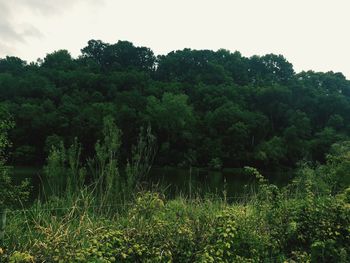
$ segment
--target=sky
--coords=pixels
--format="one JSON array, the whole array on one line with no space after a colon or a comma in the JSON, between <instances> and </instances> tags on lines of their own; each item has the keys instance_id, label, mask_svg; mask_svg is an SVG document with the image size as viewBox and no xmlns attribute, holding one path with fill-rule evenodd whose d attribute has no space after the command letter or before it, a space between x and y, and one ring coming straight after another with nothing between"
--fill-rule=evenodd
<instances>
[{"instance_id":1,"label":"sky","mask_svg":"<svg viewBox=\"0 0 350 263\"><path fill-rule=\"evenodd\" d=\"M29 62L42 58L47 54L60 49L66 49L75 57L79 55L81 49L87 45L89 39L99 39L108 43L114 43L120 40L129 40L137 46L145 46L150 48L158 55L185 48L216 50L222 48L232 51L240 51L243 56L262 55L271 53L281 54L294 65L294 69L298 72L305 70L341 72L350 80L350 35L349 31L350 21L350 0L344 0L0 0L0 58L10 55L19 57Z\"/></svg>"}]
</instances>

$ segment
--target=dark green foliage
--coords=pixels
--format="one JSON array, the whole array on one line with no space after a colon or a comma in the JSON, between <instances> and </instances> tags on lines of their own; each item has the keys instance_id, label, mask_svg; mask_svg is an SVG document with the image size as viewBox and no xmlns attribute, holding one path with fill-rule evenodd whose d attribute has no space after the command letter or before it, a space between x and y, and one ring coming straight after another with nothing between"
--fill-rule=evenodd
<instances>
[{"instance_id":1,"label":"dark green foliage","mask_svg":"<svg viewBox=\"0 0 350 263\"><path fill-rule=\"evenodd\" d=\"M17 57L0 58L0 103L6 104L17 125L9 134L14 148L10 161L15 164L43 164L48 150L46 143L53 144L53 138L63 138L65 145L71 145L77 136L82 145L82 157L91 157L94 153L94 144L101 135L104 116L112 115L125 137L120 149L121 159L124 163L130 154L132 144L137 140L139 126L147 127L150 122L158 141L158 154L155 163L162 165L182 165L186 163L186 152L196 150L196 166L207 166L215 158L220 159L223 167L250 165L263 168L270 166L294 166L299 160L319 161L323 162L331 144L348 138L350 126L350 82L340 73L294 72L292 65L281 55L270 54L262 56L243 57L239 52L184 49L156 57L149 48L135 46L126 40L111 44L96 40L90 40L79 58L74 58L65 50L55 51L37 63L28 64Z\"/></svg>"},{"instance_id":2,"label":"dark green foliage","mask_svg":"<svg viewBox=\"0 0 350 263\"><path fill-rule=\"evenodd\" d=\"M15 206L19 206L25 201L29 194L29 185L28 181L24 181L19 185L15 185L13 182L9 167L6 165L7 157L6 152L11 144L8 139L8 131L13 128L14 124L10 117L8 113L4 108L0 107L0 213L3 214L4 210ZM0 229L1 232L4 229Z\"/></svg>"}]
</instances>

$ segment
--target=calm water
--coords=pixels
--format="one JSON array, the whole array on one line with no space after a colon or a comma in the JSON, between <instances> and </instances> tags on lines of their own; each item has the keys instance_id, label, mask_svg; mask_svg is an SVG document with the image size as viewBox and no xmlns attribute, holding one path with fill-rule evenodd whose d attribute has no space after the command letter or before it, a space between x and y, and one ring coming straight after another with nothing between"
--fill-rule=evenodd
<instances>
[{"instance_id":1,"label":"calm water","mask_svg":"<svg viewBox=\"0 0 350 263\"><path fill-rule=\"evenodd\" d=\"M255 191L256 181L253 177L245 173L242 168L230 169L225 169L222 171L210 171L205 169L193 168L191 174L189 169L156 167L151 170L149 177L152 182L158 182L160 186L167 187L168 192L172 195L180 193L187 195L191 194L195 195L198 194L203 195L210 194L214 194L222 196L225 191L228 197L237 198L241 197L245 193L250 193ZM269 181L279 186L287 184L291 177L291 173L272 172L263 174L268 177Z\"/></svg>"},{"instance_id":2,"label":"calm water","mask_svg":"<svg viewBox=\"0 0 350 263\"><path fill-rule=\"evenodd\" d=\"M182 194L187 196L206 195L214 194L222 196L225 191L228 197L233 198L239 198L245 193L255 192L255 178L244 173L242 169L225 169L222 171L209 171L205 169L193 168L191 173L189 169L184 169L168 167L155 167L151 169L146 185L147 184L148 189L150 187L159 191L165 191L170 197L178 194ZM33 167L15 167L13 171L15 179L17 182L25 178L27 178L31 180L33 187L32 199L38 195L40 186L42 181L42 169ZM263 174L270 182L280 186L285 185L291 179L291 172L263 172Z\"/></svg>"}]
</instances>

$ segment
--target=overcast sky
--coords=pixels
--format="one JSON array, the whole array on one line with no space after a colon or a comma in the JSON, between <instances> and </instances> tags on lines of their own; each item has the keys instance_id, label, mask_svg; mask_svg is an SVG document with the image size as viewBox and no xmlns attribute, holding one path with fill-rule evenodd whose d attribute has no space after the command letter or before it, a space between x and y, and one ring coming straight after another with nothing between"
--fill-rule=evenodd
<instances>
[{"instance_id":1,"label":"overcast sky","mask_svg":"<svg viewBox=\"0 0 350 263\"><path fill-rule=\"evenodd\" d=\"M0 57L12 54L28 61L34 61L55 50L68 49L74 57L78 55L89 39L100 39L106 42L113 43L119 40L128 40L139 46L148 46L157 54L165 54L173 50L186 48L215 50L223 48L233 51L238 50L245 56L261 55L269 53L282 54L293 64L296 71L306 70L343 72L350 80L350 0L344 0L0 0Z\"/></svg>"}]
</instances>

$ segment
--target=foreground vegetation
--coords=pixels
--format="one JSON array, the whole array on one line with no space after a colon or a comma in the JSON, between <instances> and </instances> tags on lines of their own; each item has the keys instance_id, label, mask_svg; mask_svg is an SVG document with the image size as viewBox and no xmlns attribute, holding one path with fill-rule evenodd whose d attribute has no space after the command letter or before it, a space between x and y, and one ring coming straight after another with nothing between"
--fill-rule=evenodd
<instances>
[{"instance_id":1,"label":"foreground vegetation","mask_svg":"<svg viewBox=\"0 0 350 263\"><path fill-rule=\"evenodd\" d=\"M170 200L158 192L142 191L137 187L141 181L139 176L147 169L149 161L143 158L151 153L152 135L141 135L134 152L134 158L129 163L123 176L117 163L116 155L119 143L119 132L111 120L105 118L104 139L96 143L96 159L90 160L89 165L96 168L97 173L90 183L82 179L87 168L79 160L80 151L77 142L68 149L60 149L52 148L46 167L47 178L52 186L45 199L41 198L27 209L9 210L5 236L0 251L0 261L5 262L350 262L350 190L349 186L350 150L350 142L334 144L325 164L314 166L304 164L299 169L296 178L285 187L281 188L271 184L254 168L246 167L247 176L253 176L257 181L257 187L254 192L239 201L230 201L224 193L223 198L212 196L187 198L179 196ZM12 194L19 193L26 195L26 184L14 188L8 179L8 197L0 196L0 200L19 200ZM10 177L4 172L0 180Z\"/></svg>"},{"instance_id":2,"label":"foreground vegetation","mask_svg":"<svg viewBox=\"0 0 350 263\"><path fill-rule=\"evenodd\" d=\"M320 189L319 180L315 180L315 171L304 167L300 178L286 188L280 189L268 184L255 170L251 171L261 179L260 188L257 194L241 203L228 203L223 200L207 198L190 200L179 197L173 200L165 200L163 196L157 193L143 192L136 195L132 202L124 205L114 204L113 213L105 213L94 208L94 203L84 191L71 200L59 199L43 204L38 203L27 211L10 213L4 248L0 252L3 261L16 262L350 262L350 188L335 195L329 195L327 189Z\"/></svg>"}]
</instances>

